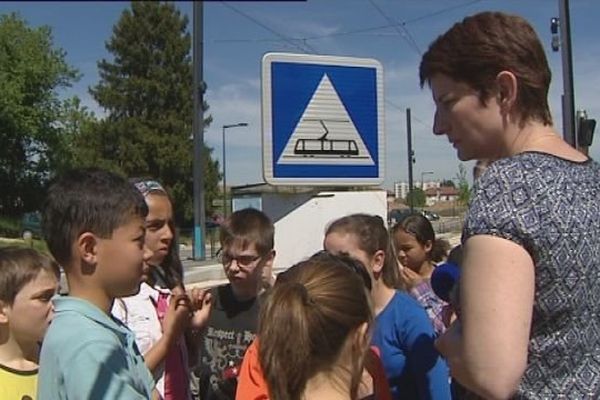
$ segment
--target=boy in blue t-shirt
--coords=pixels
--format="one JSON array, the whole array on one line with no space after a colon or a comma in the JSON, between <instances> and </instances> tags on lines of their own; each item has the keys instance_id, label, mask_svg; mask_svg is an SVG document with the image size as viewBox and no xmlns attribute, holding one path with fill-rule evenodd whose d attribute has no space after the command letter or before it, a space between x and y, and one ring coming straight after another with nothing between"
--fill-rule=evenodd
<instances>
[{"instance_id":1,"label":"boy in blue t-shirt","mask_svg":"<svg viewBox=\"0 0 600 400\"><path fill-rule=\"evenodd\" d=\"M142 263L152 255L144 246L144 218L147 213L147 206L141 194L125 178L97 168L71 170L53 183L49 189L43 213L43 231L50 251L58 263L62 265L68 281L69 295L53 299L55 314L41 349L38 395L38 400L87 399L149 399L153 396L154 382L135 343L135 338L131 331L109 314L114 298L132 295L138 292L142 276Z\"/></svg>"}]
</instances>

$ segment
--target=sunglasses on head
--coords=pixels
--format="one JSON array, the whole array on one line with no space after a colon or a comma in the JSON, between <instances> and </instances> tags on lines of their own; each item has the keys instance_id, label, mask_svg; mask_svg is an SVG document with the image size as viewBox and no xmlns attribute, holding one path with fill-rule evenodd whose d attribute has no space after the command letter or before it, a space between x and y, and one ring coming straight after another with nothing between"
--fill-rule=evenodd
<instances>
[{"instance_id":1,"label":"sunglasses on head","mask_svg":"<svg viewBox=\"0 0 600 400\"><path fill-rule=\"evenodd\" d=\"M363 263L347 254L339 254L335 255L326 251L327 250L321 250L314 256L327 256L335 260L337 264L341 265L355 273L361 278L364 284L368 291L371 291L372 287L371 277L369 275Z\"/></svg>"},{"instance_id":2,"label":"sunglasses on head","mask_svg":"<svg viewBox=\"0 0 600 400\"><path fill-rule=\"evenodd\" d=\"M155 191L159 191L165 193L166 193L166 191L162 185L156 181L154 180L147 180L143 181L135 182L134 185L140 193L144 196L148 195L150 192Z\"/></svg>"}]
</instances>

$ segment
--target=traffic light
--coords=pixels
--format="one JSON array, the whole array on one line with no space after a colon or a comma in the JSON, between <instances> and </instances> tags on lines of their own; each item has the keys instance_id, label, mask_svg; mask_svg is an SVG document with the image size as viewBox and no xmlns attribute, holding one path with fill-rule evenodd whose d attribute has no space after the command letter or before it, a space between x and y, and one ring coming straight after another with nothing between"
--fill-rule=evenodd
<instances>
[{"instance_id":1,"label":"traffic light","mask_svg":"<svg viewBox=\"0 0 600 400\"><path fill-rule=\"evenodd\" d=\"M578 142L579 146L583 147L587 147L591 146L593 138L593 134L596 126L596 120L587 118L587 114L586 111L577 111L577 134Z\"/></svg>"},{"instance_id":2,"label":"traffic light","mask_svg":"<svg viewBox=\"0 0 600 400\"><path fill-rule=\"evenodd\" d=\"M551 46L553 51L555 52L559 51L560 45L560 41L558 33L559 29L559 19L555 17L554 17L552 18L551 19L551 24L550 26L552 35Z\"/></svg>"},{"instance_id":3,"label":"traffic light","mask_svg":"<svg viewBox=\"0 0 600 400\"><path fill-rule=\"evenodd\" d=\"M551 19L551 33L553 34L557 34L558 32L559 23L559 19L555 17L554 17L552 18Z\"/></svg>"}]
</instances>

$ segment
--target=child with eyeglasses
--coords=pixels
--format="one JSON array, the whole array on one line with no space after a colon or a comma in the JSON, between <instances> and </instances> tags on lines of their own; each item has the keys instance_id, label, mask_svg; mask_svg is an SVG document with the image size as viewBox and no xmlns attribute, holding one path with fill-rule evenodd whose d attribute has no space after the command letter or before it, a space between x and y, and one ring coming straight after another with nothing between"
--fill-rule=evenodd
<instances>
[{"instance_id":1,"label":"child with eyeglasses","mask_svg":"<svg viewBox=\"0 0 600 400\"><path fill-rule=\"evenodd\" d=\"M244 209L235 212L229 216L221 226L220 235L221 248L219 258L230 283L212 290L212 311L206 328L201 339L200 362L196 372L199 382L198 389L200 398L204 400L219 399L234 399L237 385L237 372L247 348L253 340L257 330L261 294L263 290L263 271L272 267L275 255L274 244L274 226L268 217L263 212L253 209Z\"/></svg>"}]
</instances>

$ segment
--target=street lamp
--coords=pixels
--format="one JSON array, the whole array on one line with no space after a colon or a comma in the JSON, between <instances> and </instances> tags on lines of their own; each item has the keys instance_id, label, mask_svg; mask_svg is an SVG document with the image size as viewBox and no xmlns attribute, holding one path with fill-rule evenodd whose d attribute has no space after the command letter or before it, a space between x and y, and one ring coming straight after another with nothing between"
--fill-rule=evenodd
<instances>
[{"instance_id":1,"label":"street lamp","mask_svg":"<svg viewBox=\"0 0 600 400\"><path fill-rule=\"evenodd\" d=\"M424 175L433 174L435 173L431 171L423 171L425 172L421 172L421 188L424 192L425 191L424 184Z\"/></svg>"},{"instance_id":2,"label":"street lamp","mask_svg":"<svg viewBox=\"0 0 600 400\"><path fill-rule=\"evenodd\" d=\"M225 218L227 215L227 203L226 182L226 149L225 134L225 130L229 128L242 127L247 127L249 123L241 122L242 123L231 124L222 126L222 146L223 178L223 214Z\"/></svg>"}]
</instances>

